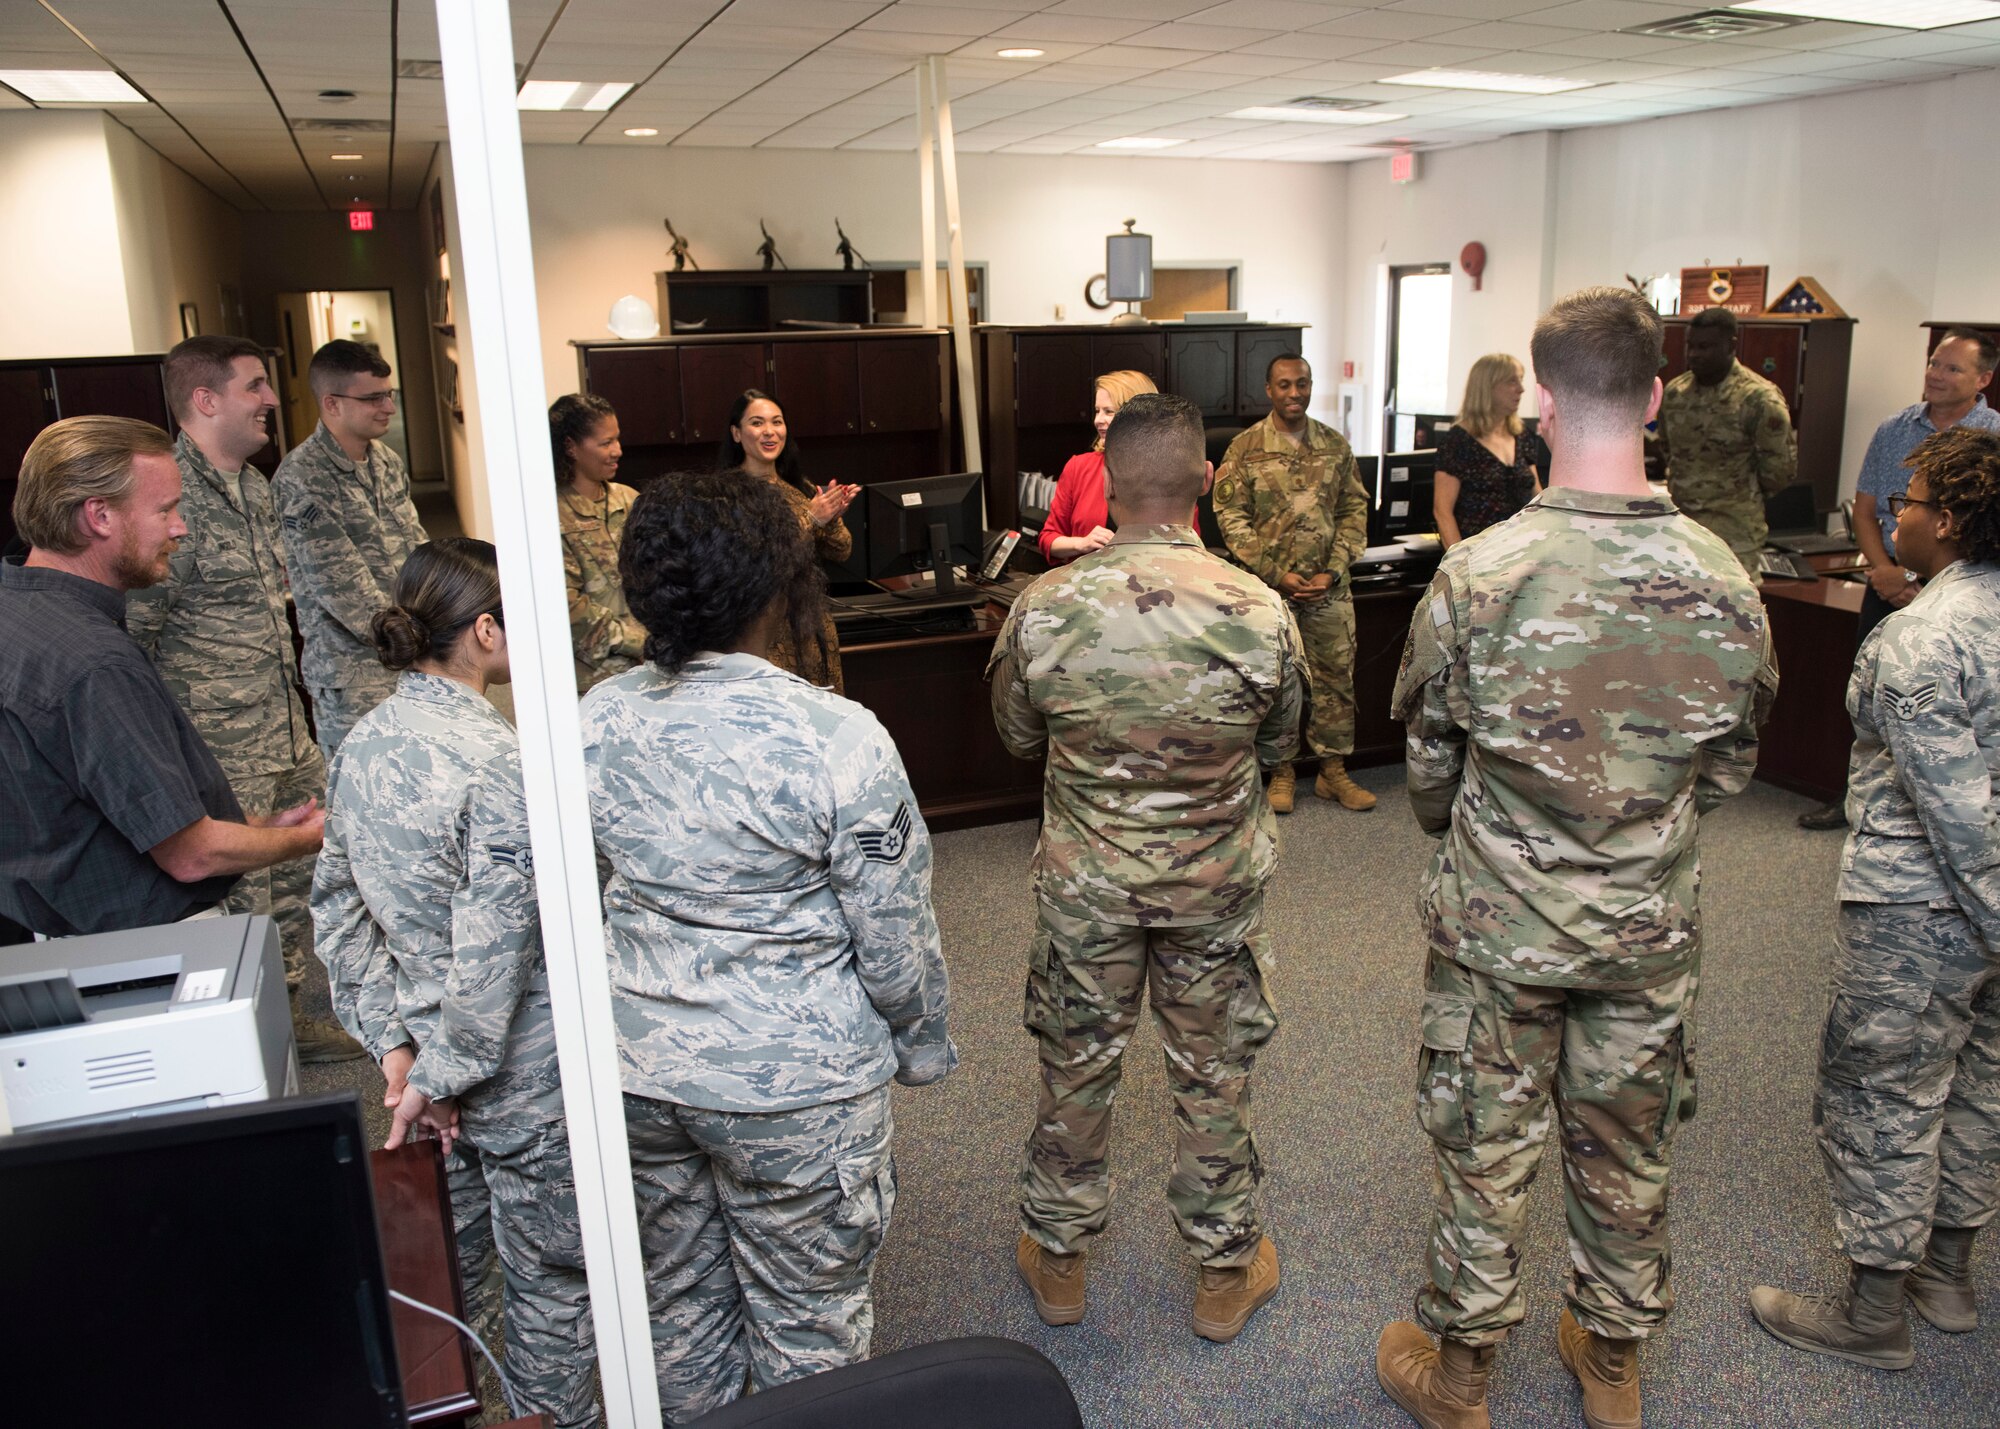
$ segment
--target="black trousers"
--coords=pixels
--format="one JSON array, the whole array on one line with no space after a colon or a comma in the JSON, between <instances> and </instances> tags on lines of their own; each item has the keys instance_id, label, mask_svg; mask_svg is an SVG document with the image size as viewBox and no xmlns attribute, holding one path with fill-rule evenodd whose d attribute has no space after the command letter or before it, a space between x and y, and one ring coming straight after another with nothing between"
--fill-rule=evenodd
<instances>
[{"instance_id":1,"label":"black trousers","mask_svg":"<svg viewBox=\"0 0 2000 1429\"><path fill-rule=\"evenodd\" d=\"M692 1423L687 1429L888 1429L948 1426L952 1429L1082 1429L1081 1414L1059 1369L1027 1345L996 1337L973 1337L928 1344L794 1381L743 1398Z\"/></svg>"}]
</instances>

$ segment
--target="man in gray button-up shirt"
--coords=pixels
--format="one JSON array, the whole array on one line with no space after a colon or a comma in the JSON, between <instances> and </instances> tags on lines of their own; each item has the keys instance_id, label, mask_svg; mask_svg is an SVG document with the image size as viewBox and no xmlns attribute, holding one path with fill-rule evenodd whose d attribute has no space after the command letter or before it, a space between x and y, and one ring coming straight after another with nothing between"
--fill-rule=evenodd
<instances>
[{"instance_id":1,"label":"man in gray button-up shirt","mask_svg":"<svg viewBox=\"0 0 2000 1429\"><path fill-rule=\"evenodd\" d=\"M409 478L400 457L380 440L393 419L396 397L387 362L361 344L338 339L320 348L310 366L309 379L323 418L313 435L284 458L273 480L305 653L302 672L312 703L318 743L328 762L353 724L395 689L396 679L376 659L370 633L373 616L387 605L404 560L426 538L409 493Z\"/></svg>"}]
</instances>

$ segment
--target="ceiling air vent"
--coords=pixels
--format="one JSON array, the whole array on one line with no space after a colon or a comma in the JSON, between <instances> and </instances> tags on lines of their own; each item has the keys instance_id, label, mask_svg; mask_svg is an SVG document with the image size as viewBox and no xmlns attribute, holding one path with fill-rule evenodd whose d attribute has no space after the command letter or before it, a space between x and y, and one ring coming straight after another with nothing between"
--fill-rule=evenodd
<instances>
[{"instance_id":1,"label":"ceiling air vent","mask_svg":"<svg viewBox=\"0 0 2000 1429\"><path fill-rule=\"evenodd\" d=\"M1273 108L1301 110L1311 112L1350 111L1375 107L1377 101L1321 96L1307 96L1275 104Z\"/></svg>"},{"instance_id":2,"label":"ceiling air vent","mask_svg":"<svg viewBox=\"0 0 2000 1429\"><path fill-rule=\"evenodd\" d=\"M1622 29L1619 33L1688 40L1731 39L1788 28L1805 22L1802 18L1764 13L1755 13L1723 9L1699 12L1663 21Z\"/></svg>"},{"instance_id":3,"label":"ceiling air vent","mask_svg":"<svg viewBox=\"0 0 2000 1429\"><path fill-rule=\"evenodd\" d=\"M410 79L441 80L443 72L441 60L404 59L398 63L397 74L399 78Z\"/></svg>"},{"instance_id":4,"label":"ceiling air vent","mask_svg":"<svg viewBox=\"0 0 2000 1429\"><path fill-rule=\"evenodd\" d=\"M382 119L345 118L341 119L321 118L293 118L290 125L295 131L315 133L388 133L391 128L390 121Z\"/></svg>"}]
</instances>

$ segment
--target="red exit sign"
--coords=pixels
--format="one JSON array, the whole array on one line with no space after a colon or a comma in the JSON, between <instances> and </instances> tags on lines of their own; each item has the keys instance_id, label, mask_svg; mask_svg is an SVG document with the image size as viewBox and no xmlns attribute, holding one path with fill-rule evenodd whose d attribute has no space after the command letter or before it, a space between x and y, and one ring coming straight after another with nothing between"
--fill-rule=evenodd
<instances>
[{"instance_id":1,"label":"red exit sign","mask_svg":"<svg viewBox=\"0 0 2000 1429\"><path fill-rule=\"evenodd\" d=\"M348 215L351 231L371 231L374 226L374 213L369 210L352 210Z\"/></svg>"},{"instance_id":2,"label":"red exit sign","mask_svg":"<svg viewBox=\"0 0 2000 1429\"><path fill-rule=\"evenodd\" d=\"M1390 178L1393 183L1404 184L1414 182L1417 177L1417 159L1414 152L1405 150L1390 155Z\"/></svg>"}]
</instances>

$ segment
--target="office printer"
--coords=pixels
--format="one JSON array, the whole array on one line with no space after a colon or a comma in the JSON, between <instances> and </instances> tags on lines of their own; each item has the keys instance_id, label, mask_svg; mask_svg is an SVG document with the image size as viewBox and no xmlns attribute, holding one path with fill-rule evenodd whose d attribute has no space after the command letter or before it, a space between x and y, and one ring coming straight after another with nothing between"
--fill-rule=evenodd
<instances>
[{"instance_id":1,"label":"office printer","mask_svg":"<svg viewBox=\"0 0 2000 1429\"><path fill-rule=\"evenodd\" d=\"M298 1076L279 939L270 917L239 915L8 947L0 966L0 1080L13 1129L46 1128L269 1099L298 1092Z\"/></svg>"}]
</instances>

